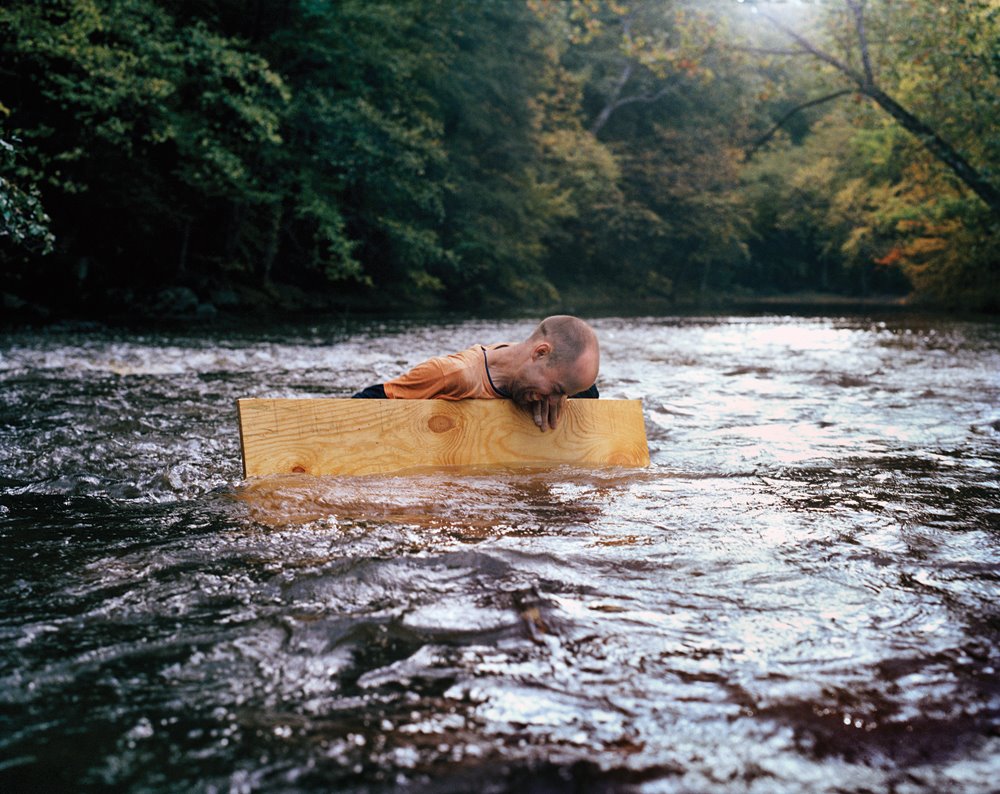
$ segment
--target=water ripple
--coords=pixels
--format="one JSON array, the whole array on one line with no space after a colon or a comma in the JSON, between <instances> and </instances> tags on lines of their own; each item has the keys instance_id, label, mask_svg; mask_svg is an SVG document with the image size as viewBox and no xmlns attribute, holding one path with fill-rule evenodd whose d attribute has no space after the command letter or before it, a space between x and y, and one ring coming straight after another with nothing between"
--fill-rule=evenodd
<instances>
[{"instance_id":1,"label":"water ripple","mask_svg":"<svg viewBox=\"0 0 1000 794\"><path fill-rule=\"evenodd\" d=\"M11 334L0 345L0 726L0 785L15 791L45 786L153 791L477 790L490 780L495 790L775 791L987 791L1000 775L1000 618L994 598L1000 575L1000 331L994 324L919 318L693 317L595 320L603 345L602 394L644 400L653 465L646 471L496 470L427 472L410 477L320 478L293 476L240 482L234 400L244 396L344 396L428 356L481 341L519 338L532 327L528 321L342 322L214 334L49 331Z\"/></svg>"}]
</instances>

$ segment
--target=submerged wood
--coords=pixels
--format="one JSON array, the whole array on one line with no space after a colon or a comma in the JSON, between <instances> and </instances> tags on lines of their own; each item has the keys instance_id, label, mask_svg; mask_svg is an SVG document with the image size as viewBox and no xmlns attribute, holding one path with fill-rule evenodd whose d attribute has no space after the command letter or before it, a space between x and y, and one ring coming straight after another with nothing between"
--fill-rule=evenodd
<instances>
[{"instance_id":1,"label":"submerged wood","mask_svg":"<svg viewBox=\"0 0 1000 794\"><path fill-rule=\"evenodd\" d=\"M640 400L569 400L557 429L542 433L526 412L507 400L468 400L248 399L237 400L245 477L290 473L321 475L360 475L393 473L439 467L470 466L547 466L565 464L590 467L645 467L650 462Z\"/></svg>"}]
</instances>

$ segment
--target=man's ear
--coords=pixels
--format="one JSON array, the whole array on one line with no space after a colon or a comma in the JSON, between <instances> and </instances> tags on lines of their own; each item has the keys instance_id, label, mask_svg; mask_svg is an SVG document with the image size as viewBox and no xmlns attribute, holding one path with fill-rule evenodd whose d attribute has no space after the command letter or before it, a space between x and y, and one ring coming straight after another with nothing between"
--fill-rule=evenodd
<instances>
[{"instance_id":1,"label":"man's ear","mask_svg":"<svg viewBox=\"0 0 1000 794\"><path fill-rule=\"evenodd\" d=\"M538 343L532 348L531 355L531 359L533 362L546 357L551 354L551 343L544 341Z\"/></svg>"}]
</instances>

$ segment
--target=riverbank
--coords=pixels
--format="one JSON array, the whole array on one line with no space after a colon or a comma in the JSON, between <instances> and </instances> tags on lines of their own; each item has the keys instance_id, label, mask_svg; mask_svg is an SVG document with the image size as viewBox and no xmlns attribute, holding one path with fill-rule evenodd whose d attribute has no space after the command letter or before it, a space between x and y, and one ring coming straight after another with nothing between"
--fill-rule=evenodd
<instances>
[{"instance_id":1,"label":"riverbank","mask_svg":"<svg viewBox=\"0 0 1000 794\"><path fill-rule=\"evenodd\" d=\"M418 300L384 292L376 294L358 289L337 291L309 290L295 285L274 283L263 287L234 283L208 283L195 285L177 285L151 290L120 288L92 290L45 300L0 290L4 327L37 327L66 322L100 322L128 324L138 322L182 322L208 326L235 321L282 321L303 317L354 314L362 316L387 315L468 314L469 307L448 305L444 300ZM477 309L479 314L494 316L565 313L593 316L612 314L630 316L728 312L745 313L775 312L794 314L806 314L910 311L917 307L907 296L889 295L862 296L812 292L754 294L745 292L674 296L611 293L601 290L568 289L561 292L558 300L549 302L524 302ZM968 313L920 303L919 310L955 314Z\"/></svg>"}]
</instances>

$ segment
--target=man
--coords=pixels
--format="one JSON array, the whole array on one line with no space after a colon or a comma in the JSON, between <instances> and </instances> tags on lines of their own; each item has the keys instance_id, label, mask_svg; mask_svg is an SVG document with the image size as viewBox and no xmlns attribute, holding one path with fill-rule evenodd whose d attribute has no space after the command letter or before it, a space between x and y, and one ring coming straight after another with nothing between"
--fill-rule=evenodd
<instances>
[{"instance_id":1,"label":"man","mask_svg":"<svg viewBox=\"0 0 1000 794\"><path fill-rule=\"evenodd\" d=\"M599 397L595 382L599 369L599 344L593 329L584 321L568 315L556 315L543 320L526 340L519 343L501 343L475 346L455 354L431 359L418 365L406 373L383 384L368 387L353 396L359 398L420 399L510 399L531 413L535 423L543 432L557 427L567 397Z\"/></svg>"}]
</instances>

